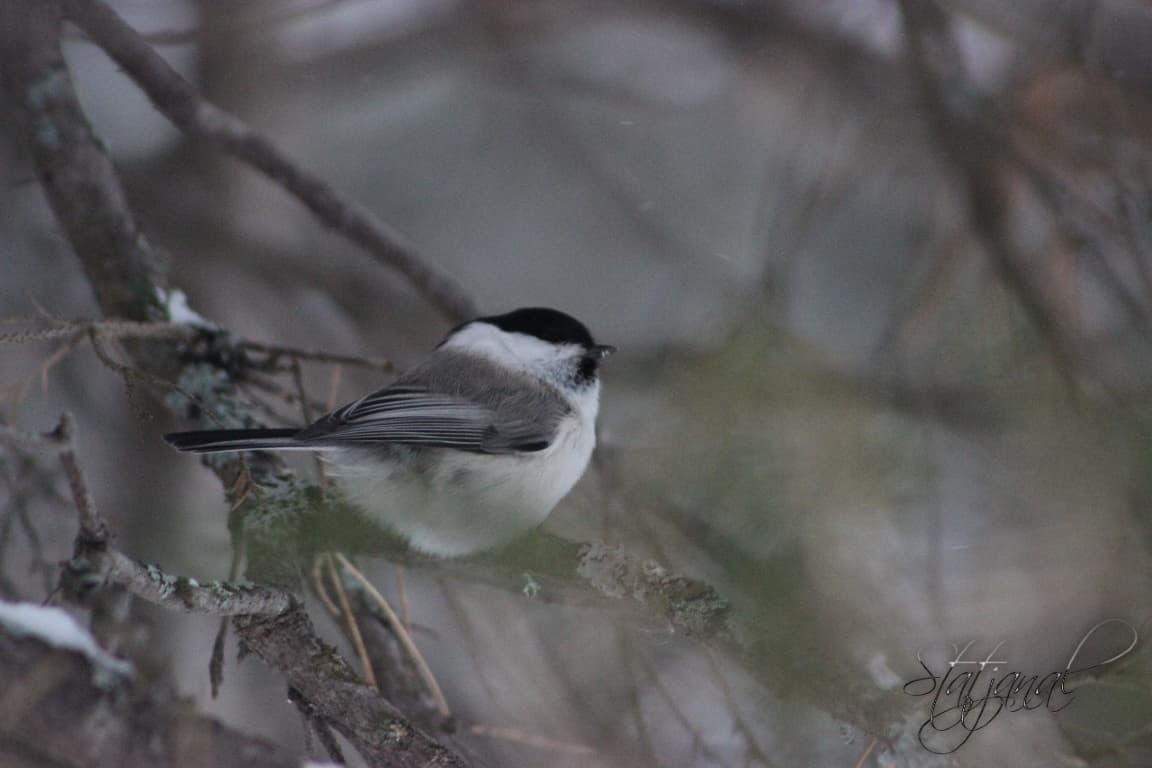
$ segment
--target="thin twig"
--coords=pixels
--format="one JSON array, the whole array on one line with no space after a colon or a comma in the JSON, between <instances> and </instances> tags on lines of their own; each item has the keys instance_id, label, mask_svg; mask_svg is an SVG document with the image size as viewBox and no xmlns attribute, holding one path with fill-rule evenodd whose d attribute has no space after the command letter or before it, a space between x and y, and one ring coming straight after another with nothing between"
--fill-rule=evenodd
<instances>
[{"instance_id":1,"label":"thin twig","mask_svg":"<svg viewBox=\"0 0 1152 768\"><path fill-rule=\"evenodd\" d=\"M339 364L335 364L330 371L328 390L325 411L331 411L335 409L336 403L343 374L343 367Z\"/></svg>"},{"instance_id":2,"label":"thin twig","mask_svg":"<svg viewBox=\"0 0 1152 768\"><path fill-rule=\"evenodd\" d=\"M362 667L366 682L379 691L379 685L358 624L349 602L333 559L329 555L327 562L329 575L342 613L348 628L349 634Z\"/></svg>"},{"instance_id":3,"label":"thin twig","mask_svg":"<svg viewBox=\"0 0 1152 768\"><path fill-rule=\"evenodd\" d=\"M323 410L327 414L335 409L340 384L344 369L342 365L336 364L331 368L329 377L327 398ZM318 457L316 464L318 472L319 483L321 487L325 488L329 486L330 480L328 475L327 464Z\"/></svg>"},{"instance_id":4,"label":"thin twig","mask_svg":"<svg viewBox=\"0 0 1152 768\"><path fill-rule=\"evenodd\" d=\"M237 340L236 346L247 351L257 352L268 355L273 358L283 356L299 360L308 360L336 365L348 365L387 371L394 370L395 366L390 360L383 358L338 354L314 349L304 349L287 346L247 340Z\"/></svg>"},{"instance_id":5,"label":"thin twig","mask_svg":"<svg viewBox=\"0 0 1152 768\"><path fill-rule=\"evenodd\" d=\"M446 699L433 673L404 626L388 602L364 574L357 568L341 553L335 553L336 558L348 573L356 579L385 614L397 637L409 655L436 702L439 713L445 717L451 717L451 712Z\"/></svg>"},{"instance_id":6,"label":"thin twig","mask_svg":"<svg viewBox=\"0 0 1152 768\"><path fill-rule=\"evenodd\" d=\"M306 390L303 379L302 369L298 359L294 359L291 368L291 373L302 415L305 424L310 424L315 420L313 411Z\"/></svg>"},{"instance_id":7,"label":"thin twig","mask_svg":"<svg viewBox=\"0 0 1152 768\"><path fill-rule=\"evenodd\" d=\"M962 58L951 31L951 19L935 0L898 0L906 44L906 60L923 102L928 120L942 158L951 166L961 184L965 212L973 232L984 247L1005 287L1013 294L1052 353L1056 366L1074 396L1080 393L1083 370L1075 342L1052 303L1025 266L1011 240L1008 216L1009 202L998 166L1005 156L1004 140L979 120L980 107L971 87L964 80Z\"/></svg>"},{"instance_id":8,"label":"thin twig","mask_svg":"<svg viewBox=\"0 0 1152 768\"><path fill-rule=\"evenodd\" d=\"M158 322L139 322L123 320L64 320L53 318L53 327L4 333L0 335L0 345L39 342L73 337L78 334L91 333L107 338L128 338L177 339L191 337L197 329L188 325Z\"/></svg>"},{"instance_id":9,"label":"thin twig","mask_svg":"<svg viewBox=\"0 0 1152 768\"><path fill-rule=\"evenodd\" d=\"M60 453L60 459L79 515L80 535L87 544L102 545L109 541L110 535L107 524L99 513L88 489L74 451L73 442L73 426L71 416L66 413L61 416L59 424L52 435L63 447Z\"/></svg>"},{"instance_id":10,"label":"thin twig","mask_svg":"<svg viewBox=\"0 0 1152 768\"><path fill-rule=\"evenodd\" d=\"M323 570L329 555L325 553L316 556L313 560L311 571L311 581L314 591L330 614L335 617L340 615L341 611L328 593L325 583Z\"/></svg>"},{"instance_id":11,"label":"thin twig","mask_svg":"<svg viewBox=\"0 0 1152 768\"><path fill-rule=\"evenodd\" d=\"M632 647L632 633L616 631L615 634L618 640L620 663L627 668L631 681L629 688L629 703L639 744L648 763L652 765L659 765L651 733L646 720L642 698L643 690L637 656L641 651Z\"/></svg>"},{"instance_id":12,"label":"thin twig","mask_svg":"<svg viewBox=\"0 0 1152 768\"><path fill-rule=\"evenodd\" d=\"M48 388L48 383L49 375L54 367L67 358L69 354L75 350L83 340L82 334L77 334L46 358L39 368L38 375L41 385L41 391L46 392ZM21 399L23 398L24 392L21 392Z\"/></svg>"},{"instance_id":13,"label":"thin twig","mask_svg":"<svg viewBox=\"0 0 1152 768\"><path fill-rule=\"evenodd\" d=\"M292 377L301 411L302 416L305 424L314 423L315 417L304 383L302 369L299 358L293 358L291 368ZM318 477L324 478L325 462L319 453L314 453L312 459Z\"/></svg>"},{"instance_id":14,"label":"thin twig","mask_svg":"<svg viewBox=\"0 0 1152 768\"><path fill-rule=\"evenodd\" d=\"M27 330L0 334L0 345L16 344L63 339L69 339L83 333L83 328L65 328L55 327L45 329Z\"/></svg>"},{"instance_id":15,"label":"thin twig","mask_svg":"<svg viewBox=\"0 0 1152 768\"><path fill-rule=\"evenodd\" d=\"M296 398L288 393L278 392L270 392L267 387L250 380L245 382L237 382L236 387L238 393L242 394L250 404L254 415L257 411L261 413L269 424L288 424L295 423L285 418L284 414L276 407L274 403L264 397L264 393L270 394L275 397L279 397L291 404L296 403Z\"/></svg>"},{"instance_id":16,"label":"thin twig","mask_svg":"<svg viewBox=\"0 0 1152 768\"><path fill-rule=\"evenodd\" d=\"M42 313L41 319L50 323L51 327L0 333L0 345L38 342L72 338L86 334L102 338L173 339L188 339L203 330L192 325L163 322L140 322L116 319L104 320L78 319L65 319ZM337 365L347 365L385 371L394 371L395 365L387 358L334 353L322 350L302 348L247 339L235 339L234 346L243 350L267 355L271 361L281 357ZM0 318L0 324L31 324L36 322L36 318Z\"/></svg>"},{"instance_id":17,"label":"thin twig","mask_svg":"<svg viewBox=\"0 0 1152 768\"><path fill-rule=\"evenodd\" d=\"M237 20L229 19L227 23L234 27L230 32L236 35L251 34L258 31L266 33L270 27L281 26L305 16L324 13L329 7L339 5L347 0L322 0L295 8L280 8L272 6L276 13L270 13L247 15ZM197 44L203 39L204 31L200 26L182 29L164 29L140 33L142 38L150 44L160 46L173 46Z\"/></svg>"},{"instance_id":18,"label":"thin twig","mask_svg":"<svg viewBox=\"0 0 1152 768\"><path fill-rule=\"evenodd\" d=\"M457 322L476 316L476 302L450 274L423 259L398 233L359 202L296 164L279 148L231 114L202 99L195 89L109 7L98 0L65 0L65 15L85 32L142 88L157 109L183 130L244 161L297 198L325 225L356 243L381 262L402 273L417 290L449 318Z\"/></svg>"},{"instance_id":19,"label":"thin twig","mask_svg":"<svg viewBox=\"0 0 1152 768\"><path fill-rule=\"evenodd\" d=\"M405 631L411 633L410 614L405 582L405 567L397 562L394 566L397 592L400 608L400 613L401 621Z\"/></svg>"},{"instance_id":20,"label":"thin twig","mask_svg":"<svg viewBox=\"0 0 1152 768\"><path fill-rule=\"evenodd\" d=\"M210 685L212 698L216 699L223 680L224 657L227 633L230 625L230 617L224 616L220 621L214 641L209 666ZM229 581L234 581L238 578L244 551L242 534L233 531L230 562L228 577ZM247 466L243 464L241 471L238 475L238 481L248 475ZM243 497L230 512L230 519L235 513L237 505L243 501Z\"/></svg>"},{"instance_id":21,"label":"thin twig","mask_svg":"<svg viewBox=\"0 0 1152 768\"><path fill-rule=\"evenodd\" d=\"M697 749L710 759L716 760L720 757L716 750L708 744L704 734L698 723L687 715L683 710L683 700L668 689L662 676L652 660L641 654L636 657L646 672L649 682L664 702L673 716L678 722L683 730L691 736Z\"/></svg>"},{"instance_id":22,"label":"thin twig","mask_svg":"<svg viewBox=\"0 0 1152 768\"><path fill-rule=\"evenodd\" d=\"M705 646L704 652L709 664L710 670L716 683L724 698L735 728L741 733L745 742L745 751L748 756L764 765L771 765L769 757L760 747L752 730L741 713L735 693L729 684L715 650Z\"/></svg>"},{"instance_id":23,"label":"thin twig","mask_svg":"<svg viewBox=\"0 0 1152 768\"><path fill-rule=\"evenodd\" d=\"M879 742L879 738L872 736L866 748L854 765L854 768L863 768L868 758Z\"/></svg>"},{"instance_id":24,"label":"thin twig","mask_svg":"<svg viewBox=\"0 0 1152 768\"><path fill-rule=\"evenodd\" d=\"M133 387L136 379L165 391L174 392L200 407L202 413L222 428L226 428L227 424L197 397L179 385L143 369L124 364L118 361L105 349L98 333L90 329L88 334L91 345L99 360L106 366L122 376L128 391L129 400L134 400Z\"/></svg>"}]
</instances>

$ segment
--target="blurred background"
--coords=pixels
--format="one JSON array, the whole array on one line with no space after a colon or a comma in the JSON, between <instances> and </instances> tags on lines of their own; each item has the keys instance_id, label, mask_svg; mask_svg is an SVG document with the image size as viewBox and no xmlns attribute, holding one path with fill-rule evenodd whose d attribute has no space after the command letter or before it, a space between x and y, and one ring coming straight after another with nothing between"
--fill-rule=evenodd
<instances>
[{"instance_id":1,"label":"blurred background","mask_svg":"<svg viewBox=\"0 0 1152 768\"><path fill-rule=\"evenodd\" d=\"M745 655L735 659L667 633L637 632L594 610L546 603L423 567L406 579L416 635L455 710L470 721L541 737L539 744L478 734L462 736L482 764L505 766L1152 766L1152 665L1145 635L1122 667L1086 684L1066 711L1007 712L950 756L933 755L916 741L930 703L901 689L923 673L916 656L967 644L1031 675L1058 671L1093 624L1118 617L1150 636L1152 312L1152 7L1135 1L847 0L520 1L502 0L118 0L112 5L205 94L407 235L422 255L456 276L490 313L527 305L555 306L587 321L597 338L622 349L606 368L597 464L545 526L577 541L602 539L709 582L730 599ZM283 191L232 160L185 140L97 48L70 29L66 54L81 98L151 239L170 256L171 281L201 314L247 338L413 362L440 340L448 325L406 282L322 227ZM175 424L153 417L85 347L55 358L50 344L0 346L0 415L25 430L50 429L63 408L76 413L82 462L125 551L190 577L223 578L230 560L225 503L216 477L159 440ZM0 126L0 316L96 317L92 294L40 191L19 133L6 116ZM302 751L304 730L278 676L255 661L229 662L220 698L210 698L207 669L216 620L144 610L147 653L157 678L225 721ZM53 463L0 452L0 594L41 601L70 551L74 522ZM309 392L338 404L383 383L379 373L314 365L305 370ZM380 561L368 573L394 595L394 571Z\"/></svg>"}]
</instances>

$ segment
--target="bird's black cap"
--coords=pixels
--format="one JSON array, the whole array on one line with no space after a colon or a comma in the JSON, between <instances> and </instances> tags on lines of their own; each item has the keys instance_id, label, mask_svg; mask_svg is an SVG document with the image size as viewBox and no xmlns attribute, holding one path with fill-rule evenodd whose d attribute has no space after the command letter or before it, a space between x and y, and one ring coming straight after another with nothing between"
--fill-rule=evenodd
<instances>
[{"instance_id":1,"label":"bird's black cap","mask_svg":"<svg viewBox=\"0 0 1152 768\"><path fill-rule=\"evenodd\" d=\"M564 344L568 343L577 344L589 349L597 346L586 325L567 314L550 308L531 307L518 309L504 314L477 318L476 322L484 322L511 333L523 333L551 343Z\"/></svg>"}]
</instances>

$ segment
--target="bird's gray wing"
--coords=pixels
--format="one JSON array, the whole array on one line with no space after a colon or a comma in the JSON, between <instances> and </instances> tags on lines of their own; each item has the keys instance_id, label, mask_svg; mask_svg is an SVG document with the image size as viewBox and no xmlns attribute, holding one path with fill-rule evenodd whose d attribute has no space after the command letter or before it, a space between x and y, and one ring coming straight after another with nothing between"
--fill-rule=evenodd
<instances>
[{"instance_id":1,"label":"bird's gray wing","mask_svg":"<svg viewBox=\"0 0 1152 768\"><path fill-rule=\"evenodd\" d=\"M538 451L548 447L555 432L555 423L510 419L502 416L500 408L480 404L473 398L433 391L425 386L398 384L368 395L324 417L295 436L298 440L326 447L335 447L387 443L418 446L452 448L465 451L494 454Z\"/></svg>"}]
</instances>

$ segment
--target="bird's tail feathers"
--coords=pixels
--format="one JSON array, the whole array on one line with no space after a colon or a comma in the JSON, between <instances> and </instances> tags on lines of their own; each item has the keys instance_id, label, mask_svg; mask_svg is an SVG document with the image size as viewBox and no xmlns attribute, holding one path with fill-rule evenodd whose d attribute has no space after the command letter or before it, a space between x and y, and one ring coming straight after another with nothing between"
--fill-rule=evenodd
<instances>
[{"instance_id":1,"label":"bird's tail feathers","mask_svg":"<svg viewBox=\"0 0 1152 768\"><path fill-rule=\"evenodd\" d=\"M288 428L284 429L247 429L191 431L164 434L164 439L178 451L197 453L209 453L254 450L295 449L315 448L316 446L296 439L299 429Z\"/></svg>"}]
</instances>

